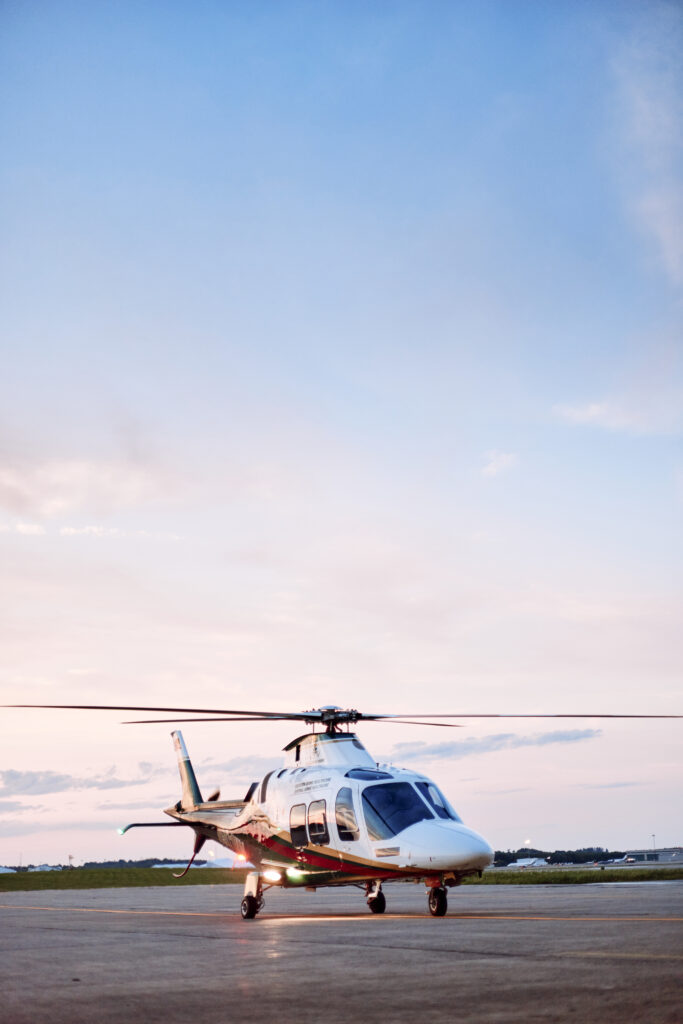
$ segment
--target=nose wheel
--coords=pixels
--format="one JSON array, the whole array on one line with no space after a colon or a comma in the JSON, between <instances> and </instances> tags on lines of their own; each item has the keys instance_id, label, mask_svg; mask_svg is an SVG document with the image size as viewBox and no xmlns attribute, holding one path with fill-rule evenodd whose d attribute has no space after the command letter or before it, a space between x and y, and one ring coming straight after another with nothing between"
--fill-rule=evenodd
<instances>
[{"instance_id":1,"label":"nose wheel","mask_svg":"<svg viewBox=\"0 0 683 1024\"><path fill-rule=\"evenodd\" d=\"M428 903L430 914L435 917L444 916L447 911L447 890L442 887L434 887L430 889L428 896Z\"/></svg>"},{"instance_id":2,"label":"nose wheel","mask_svg":"<svg viewBox=\"0 0 683 1024\"><path fill-rule=\"evenodd\" d=\"M383 914L386 908L386 899L384 894L381 890L376 897L368 901L368 906L372 913L377 914Z\"/></svg>"},{"instance_id":3,"label":"nose wheel","mask_svg":"<svg viewBox=\"0 0 683 1024\"><path fill-rule=\"evenodd\" d=\"M386 899L381 887L381 883L373 883L367 887L367 904L372 913L377 914L383 914L386 908Z\"/></svg>"}]
</instances>

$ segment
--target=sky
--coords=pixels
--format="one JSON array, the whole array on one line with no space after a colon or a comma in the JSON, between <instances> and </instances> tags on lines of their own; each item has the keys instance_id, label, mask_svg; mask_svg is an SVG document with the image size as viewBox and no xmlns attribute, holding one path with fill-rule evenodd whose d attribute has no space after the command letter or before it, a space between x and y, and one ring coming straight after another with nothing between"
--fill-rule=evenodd
<instances>
[{"instance_id":1,"label":"sky","mask_svg":"<svg viewBox=\"0 0 683 1024\"><path fill-rule=\"evenodd\" d=\"M1 703L91 703L299 710L329 704L387 713L681 713L683 570L683 8L668 2L260 2L134 3L5 1L0 7L0 697ZM462 817L499 849L683 845L681 721L539 720L464 721L459 731L368 723L357 732L375 758L420 769L439 782ZM4 710L0 751L0 864L185 855L185 834L114 830L130 821L156 821L180 793L168 725L121 725L125 713ZM280 759L293 727L274 724L182 726L201 786L234 799Z\"/></svg>"}]
</instances>

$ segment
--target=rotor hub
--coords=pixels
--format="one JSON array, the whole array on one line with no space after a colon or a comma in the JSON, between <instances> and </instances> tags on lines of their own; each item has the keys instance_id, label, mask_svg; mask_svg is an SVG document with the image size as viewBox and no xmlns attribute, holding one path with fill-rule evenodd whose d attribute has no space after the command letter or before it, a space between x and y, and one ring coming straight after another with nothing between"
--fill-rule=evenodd
<instances>
[{"instance_id":1,"label":"rotor hub","mask_svg":"<svg viewBox=\"0 0 683 1024\"><path fill-rule=\"evenodd\" d=\"M353 709L342 709L340 706L328 705L317 709L310 709L311 718L305 720L311 724L319 723L325 726L326 731L330 736L339 731L339 726L344 725L355 724L361 716L357 710Z\"/></svg>"}]
</instances>

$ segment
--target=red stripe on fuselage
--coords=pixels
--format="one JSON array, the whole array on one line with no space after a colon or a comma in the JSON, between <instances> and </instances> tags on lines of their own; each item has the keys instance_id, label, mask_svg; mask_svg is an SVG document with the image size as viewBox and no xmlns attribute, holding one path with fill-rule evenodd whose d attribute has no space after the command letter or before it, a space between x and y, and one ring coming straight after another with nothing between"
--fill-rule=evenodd
<instances>
[{"instance_id":1,"label":"red stripe on fuselage","mask_svg":"<svg viewBox=\"0 0 683 1024\"><path fill-rule=\"evenodd\" d=\"M378 874L387 877L415 874L414 872L391 868L387 865L371 862L365 865L344 859L343 855L324 854L313 850L309 847L295 848L280 836L274 834L266 837L248 836L245 841L266 849L299 867L305 866L353 876L365 876Z\"/></svg>"}]
</instances>

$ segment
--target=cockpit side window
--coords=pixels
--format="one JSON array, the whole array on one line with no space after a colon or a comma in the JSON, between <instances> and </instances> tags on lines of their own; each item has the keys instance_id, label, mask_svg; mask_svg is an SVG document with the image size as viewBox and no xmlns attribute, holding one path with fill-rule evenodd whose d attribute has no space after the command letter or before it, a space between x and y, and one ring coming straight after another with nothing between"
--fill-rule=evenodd
<instances>
[{"instance_id":1,"label":"cockpit side window","mask_svg":"<svg viewBox=\"0 0 683 1024\"><path fill-rule=\"evenodd\" d=\"M432 813L410 784L406 782L368 785L362 793L363 809L369 836L372 841L390 838L419 821L434 818Z\"/></svg>"},{"instance_id":2,"label":"cockpit side window","mask_svg":"<svg viewBox=\"0 0 683 1024\"><path fill-rule=\"evenodd\" d=\"M359 840L359 828L354 809L353 802L352 792L350 788L344 787L337 793L335 808L336 825L340 841L346 842Z\"/></svg>"},{"instance_id":3,"label":"cockpit side window","mask_svg":"<svg viewBox=\"0 0 683 1024\"><path fill-rule=\"evenodd\" d=\"M311 844L319 845L327 845L329 842L329 835L326 818L326 800L318 800L313 802L309 805L308 812L308 826Z\"/></svg>"},{"instance_id":4,"label":"cockpit side window","mask_svg":"<svg viewBox=\"0 0 683 1024\"><path fill-rule=\"evenodd\" d=\"M308 837L306 827L306 808L305 804L299 804L292 807L290 813L290 832L292 844L297 847L306 846L308 842Z\"/></svg>"},{"instance_id":5,"label":"cockpit side window","mask_svg":"<svg viewBox=\"0 0 683 1024\"><path fill-rule=\"evenodd\" d=\"M437 787L432 782L416 782L415 784L418 790L425 799L429 805L441 819L448 819L460 822L460 818Z\"/></svg>"}]
</instances>

